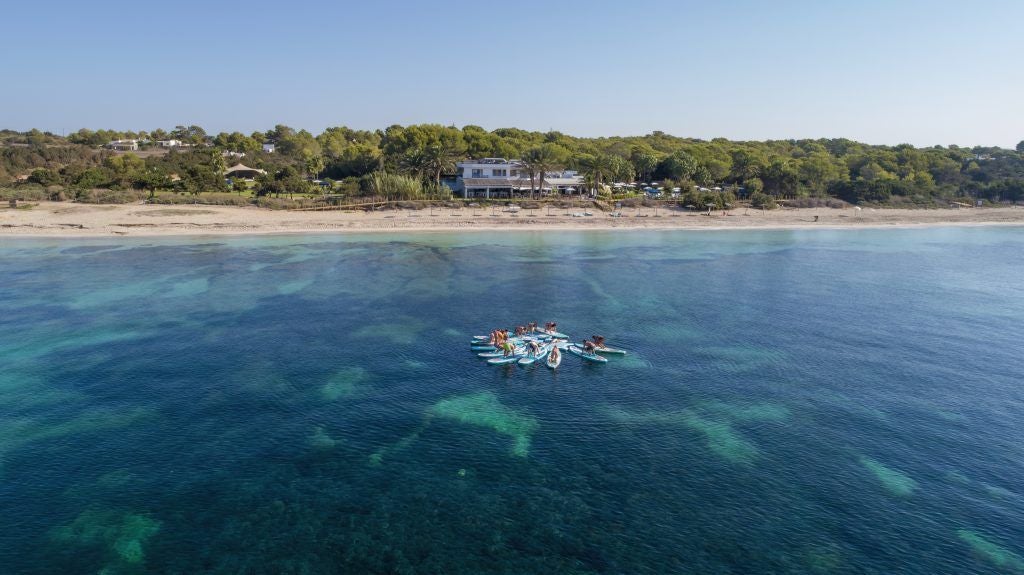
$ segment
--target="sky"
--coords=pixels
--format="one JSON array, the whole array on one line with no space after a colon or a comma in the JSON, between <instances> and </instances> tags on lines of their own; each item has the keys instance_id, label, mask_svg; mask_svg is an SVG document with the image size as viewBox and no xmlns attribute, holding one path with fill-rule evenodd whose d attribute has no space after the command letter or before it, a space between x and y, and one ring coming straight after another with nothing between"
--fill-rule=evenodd
<instances>
[{"instance_id":1,"label":"sky","mask_svg":"<svg viewBox=\"0 0 1024 575\"><path fill-rule=\"evenodd\" d=\"M578 136L642 135L657 130L683 137L747 140L843 137L874 144L1013 146L1024 138L1024 0L951 1L947 0L690 1L686 0L546 1L409 1L210 0L132 1L33 0L8 3L0 34L0 128L70 132L85 127L136 131L196 124L211 132L264 130L280 123L318 133L331 125L373 130L394 124L433 123L562 132Z\"/></svg>"}]
</instances>

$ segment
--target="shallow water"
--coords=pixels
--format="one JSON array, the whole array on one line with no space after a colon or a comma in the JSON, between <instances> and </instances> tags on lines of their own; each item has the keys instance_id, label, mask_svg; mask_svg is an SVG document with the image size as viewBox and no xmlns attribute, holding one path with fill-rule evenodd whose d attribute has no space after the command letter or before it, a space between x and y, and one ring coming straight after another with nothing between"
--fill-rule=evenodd
<instances>
[{"instance_id":1,"label":"shallow water","mask_svg":"<svg viewBox=\"0 0 1024 575\"><path fill-rule=\"evenodd\" d=\"M1024 553L1024 363L1024 228L937 228L924 230L434 234L122 240L3 240L0 249L0 569L3 573L324 573L1021 573ZM487 366L467 349L470 337L496 326L551 319L580 339L598 332L631 354L596 366L567 355L560 369Z\"/></svg>"}]
</instances>

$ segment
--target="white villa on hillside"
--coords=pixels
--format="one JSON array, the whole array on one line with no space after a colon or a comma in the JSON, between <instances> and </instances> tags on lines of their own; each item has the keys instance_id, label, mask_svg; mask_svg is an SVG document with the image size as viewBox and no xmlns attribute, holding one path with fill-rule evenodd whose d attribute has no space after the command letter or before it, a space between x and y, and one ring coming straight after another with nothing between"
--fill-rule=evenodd
<instances>
[{"instance_id":1,"label":"white villa on hillside","mask_svg":"<svg viewBox=\"0 0 1024 575\"><path fill-rule=\"evenodd\" d=\"M139 149L138 140L130 139L124 140L115 140L108 143L107 147L112 150L119 151L136 151Z\"/></svg>"},{"instance_id":2,"label":"white villa on hillside","mask_svg":"<svg viewBox=\"0 0 1024 575\"><path fill-rule=\"evenodd\" d=\"M457 163L457 177L454 190L465 198L477 197L488 198L512 197L516 195L528 195L531 190L531 182L529 174L519 160L507 160L503 158L484 158L475 160L468 160ZM574 171L551 171L545 173L543 190L539 188L540 184L540 177L535 175L534 184L543 195L554 192L567 193L574 193L582 189L584 183L583 178Z\"/></svg>"}]
</instances>

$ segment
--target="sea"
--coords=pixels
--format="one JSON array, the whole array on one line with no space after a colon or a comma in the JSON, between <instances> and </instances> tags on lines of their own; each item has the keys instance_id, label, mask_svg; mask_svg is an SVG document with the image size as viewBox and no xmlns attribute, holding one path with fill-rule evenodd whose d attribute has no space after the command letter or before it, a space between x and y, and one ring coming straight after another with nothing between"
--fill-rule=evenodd
<instances>
[{"instance_id":1,"label":"sea","mask_svg":"<svg viewBox=\"0 0 1024 575\"><path fill-rule=\"evenodd\" d=\"M0 574L244 573L249 574L981 574L1024 572L1024 227L936 227L932 228L788 231L571 231L249 236L232 237L0 240ZM567 354L559 368L489 365L469 348L474 334L551 320L576 342L598 334L629 353L598 365Z\"/></svg>"}]
</instances>

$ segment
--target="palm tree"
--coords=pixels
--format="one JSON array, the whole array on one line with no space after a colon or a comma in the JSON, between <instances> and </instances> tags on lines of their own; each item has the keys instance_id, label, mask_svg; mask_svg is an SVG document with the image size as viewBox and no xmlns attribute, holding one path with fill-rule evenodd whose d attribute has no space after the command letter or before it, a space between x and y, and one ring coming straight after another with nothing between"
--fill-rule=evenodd
<instances>
[{"instance_id":1,"label":"palm tree","mask_svg":"<svg viewBox=\"0 0 1024 575\"><path fill-rule=\"evenodd\" d=\"M455 168L455 163L462 156L459 152L444 141L427 146L422 152L423 166L426 172L432 174L435 184L439 185L441 174L448 170L450 174Z\"/></svg>"},{"instance_id":2,"label":"palm tree","mask_svg":"<svg viewBox=\"0 0 1024 575\"><path fill-rule=\"evenodd\" d=\"M564 162L565 156L563 148L553 144L547 143L542 145L528 149L524 155L523 160L523 164L531 175L531 200L533 197L533 174L539 175L539 187L542 192L546 172L560 168Z\"/></svg>"},{"instance_id":3,"label":"palm tree","mask_svg":"<svg viewBox=\"0 0 1024 575\"><path fill-rule=\"evenodd\" d=\"M422 178L424 174L428 169L429 158L426 152L423 148L417 147L408 150L401 158L399 164L400 171L405 173L414 175L418 178Z\"/></svg>"},{"instance_id":4,"label":"palm tree","mask_svg":"<svg viewBox=\"0 0 1024 575\"><path fill-rule=\"evenodd\" d=\"M615 167L611 157L604 154L599 154L595 156L585 155L578 160L581 171L587 178L592 185L592 189L595 195L605 180L605 179L613 175Z\"/></svg>"}]
</instances>

